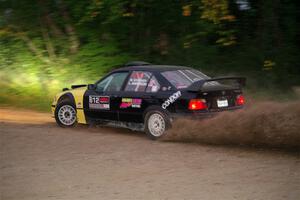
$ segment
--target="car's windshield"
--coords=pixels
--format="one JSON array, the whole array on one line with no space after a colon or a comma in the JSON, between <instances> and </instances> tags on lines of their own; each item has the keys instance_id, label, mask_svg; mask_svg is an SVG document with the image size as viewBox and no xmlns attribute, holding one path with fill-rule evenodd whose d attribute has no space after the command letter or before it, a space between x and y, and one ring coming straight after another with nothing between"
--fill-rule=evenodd
<instances>
[{"instance_id":1,"label":"car's windshield","mask_svg":"<svg viewBox=\"0 0 300 200\"><path fill-rule=\"evenodd\" d=\"M166 71L161 73L172 85L178 89L181 89L189 87L191 84L195 82L201 80L207 79L211 78L201 72L200 71L191 69L192 70L182 70Z\"/></svg>"}]
</instances>

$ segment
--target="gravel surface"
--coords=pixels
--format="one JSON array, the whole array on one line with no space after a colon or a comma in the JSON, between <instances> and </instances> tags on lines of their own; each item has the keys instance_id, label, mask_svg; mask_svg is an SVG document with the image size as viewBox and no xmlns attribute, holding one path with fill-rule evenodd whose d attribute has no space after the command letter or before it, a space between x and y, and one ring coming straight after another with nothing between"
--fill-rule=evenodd
<instances>
[{"instance_id":1,"label":"gravel surface","mask_svg":"<svg viewBox=\"0 0 300 200\"><path fill-rule=\"evenodd\" d=\"M300 154L296 152L288 152L269 149L245 148L230 146L208 145L179 142L151 141L144 134L123 129L78 126L72 129L65 129L57 127L52 117L48 114L2 108L0 112L0 140L1 144L0 171L0 200L19 200L64 199L68 200L85 199L176 199L227 200L231 199L246 200L299 200L300 194Z\"/></svg>"}]
</instances>

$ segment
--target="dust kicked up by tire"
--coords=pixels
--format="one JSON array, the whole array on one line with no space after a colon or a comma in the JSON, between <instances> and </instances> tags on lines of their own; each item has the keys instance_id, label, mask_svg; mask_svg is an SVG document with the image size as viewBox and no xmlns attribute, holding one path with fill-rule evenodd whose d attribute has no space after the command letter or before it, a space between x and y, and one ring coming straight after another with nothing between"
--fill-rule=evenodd
<instances>
[{"instance_id":1,"label":"dust kicked up by tire","mask_svg":"<svg viewBox=\"0 0 300 200\"><path fill-rule=\"evenodd\" d=\"M198 121L181 119L174 122L173 126L161 140L165 141L190 142L210 144L221 144L254 146L277 147L299 149L300 147L300 102L286 102L282 103L274 102L262 102L247 106L245 109L234 112L223 112L213 118Z\"/></svg>"}]
</instances>

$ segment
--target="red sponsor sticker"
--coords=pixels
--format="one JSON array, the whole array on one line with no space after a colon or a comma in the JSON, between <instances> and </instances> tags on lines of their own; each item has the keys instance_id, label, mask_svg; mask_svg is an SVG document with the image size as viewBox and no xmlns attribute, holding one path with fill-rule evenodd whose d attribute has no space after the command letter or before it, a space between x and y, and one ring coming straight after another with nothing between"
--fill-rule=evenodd
<instances>
[{"instance_id":1,"label":"red sponsor sticker","mask_svg":"<svg viewBox=\"0 0 300 200\"><path fill-rule=\"evenodd\" d=\"M109 97L99 97L99 102L102 103L108 103L109 101Z\"/></svg>"}]
</instances>

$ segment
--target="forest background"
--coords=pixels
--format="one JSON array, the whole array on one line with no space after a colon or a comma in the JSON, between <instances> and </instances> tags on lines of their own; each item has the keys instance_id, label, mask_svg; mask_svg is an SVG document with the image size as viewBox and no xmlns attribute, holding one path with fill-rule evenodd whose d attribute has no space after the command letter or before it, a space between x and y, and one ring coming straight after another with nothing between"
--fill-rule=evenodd
<instances>
[{"instance_id":1,"label":"forest background","mask_svg":"<svg viewBox=\"0 0 300 200\"><path fill-rule=\"evenodd\" d=\"M293 88L300 85L300 53L299 49L300 41L300 2L295 0L143 0L0 0L0 105L11 105L44 110L49 110L53 95L72 84L94 83L110 70L130 61L139 60L157 64L183 65L197 68L211 76L234 75L245 75L248 79L246 94L254 98L263 98L279 100L294 97Z\"/></svg>"}]
</instances>

